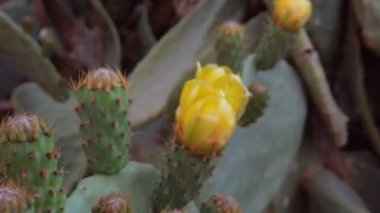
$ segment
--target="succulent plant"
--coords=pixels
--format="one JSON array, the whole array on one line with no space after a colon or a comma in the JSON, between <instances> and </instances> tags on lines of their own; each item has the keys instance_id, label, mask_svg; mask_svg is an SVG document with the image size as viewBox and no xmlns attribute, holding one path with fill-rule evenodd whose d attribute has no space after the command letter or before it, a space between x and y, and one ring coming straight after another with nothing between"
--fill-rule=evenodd
<instances>
[{"instance_id":1,"label":"succulent plant","mask_svg":"<svg viewBox=\"0 0 380 213\"><path fill-rule=\"evenodd\" d=\"M108 196L100 198L97 205L93 207L92 212L95 213L132 213L129 198L125 196L121 196L117 194L112 192Z\"/></svg>"},{"instance_id":2,"label":"succulent plant","mask_svg":"<svg viewBox=\"0 0 380 213\"><path fill-rule=\"evenodd\" d=\"M63 170L58 167L58 160L60 157L60 151L55 148L55 139L51 130L35 115L20 114L9 117L2 122L0 130L1 139L0 140L0 162L2 163L1 172L7 178L19 182L21 186L25 186L29 193L34 199L33 205L35 209L41 209L42 211L63 212L65 207L66 197L65 191L62 187L62 180Z\"/></svg>"},{"instance_id":3,"label":"succulent plant","mask_svg":"<svg viewBox=\"0 0 380 213\"><path fill-rule=\"evenodd\" d=\"M243 212L241 208L236 201L232 196L224 195L213 195L207 202L202 204L200 211L200 213L241 213Z\"/></svg>"},{"instance_id":4,"label":"succulent plant","mask_svg":"<svg viewBox=\"0 0 380 213\"><path fill-rule=\"evenodd\" d=\"M90 168L93 172L105 174L113 174L118 172L127 164L129 157L129 149L131 137L131 127L127 117L129 108L131 102L128 93L128 83L120 71L116 71L106 68L99 68L88 73L85 77L78 81L74 87L79 102L76 110L81 119L80 131L83 139L83 147L87 156Z\"/></svg>"}]
</instances>

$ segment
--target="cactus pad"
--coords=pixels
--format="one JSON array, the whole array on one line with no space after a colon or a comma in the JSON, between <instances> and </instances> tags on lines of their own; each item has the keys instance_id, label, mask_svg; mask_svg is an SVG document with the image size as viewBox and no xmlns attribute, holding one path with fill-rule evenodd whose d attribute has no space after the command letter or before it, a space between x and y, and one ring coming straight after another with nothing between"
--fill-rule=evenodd
<instances>
[{"instance_id":1,"label":"cactus pad","mask_svg":"<svg viewBox=\"0 0 380 213\"><path fill-rule=\"evenodd\" d=\"M215 47L217 54L217 60L218 64L229 66L235 73L241 73L242 69L242 64L245 56L246 56L244 46L245 48L245 27L237 22L232 21L228 21L218 28L216 34L216 40Z\"/></svg>"},{"instance_id":2,"label":"cactus pad","mask_svg":"<svg viewBox=\"0 0 380 213\"><path fill-rule=\"evenodd\" d=\"M0 139L0 161L3 165L0 166L0 171L5 177L15 180L26 187L34 199L34 207L44 211L57 212L63 212L66 200L65 192L61 188L63 171L57 168L60 155L60 151L55 148L55 142L51 131L34 115L29 116L25 115L18 115L8 118L1 124L0 133L2 136Z\"/></svg>"},{"instance_id":3,"label":"cactus pad","mask_svg":"<svg viewBox=\"0 0 380 213\"><path fill-rule=\"evenodd\" d=\"M294 34L286 31L282 29L272 22L270 22L266 31L261 38L258 46L255 51L256 55L254 63L257 70L267 70L273 68L279 61L285 57L291 44L293 40Z\"/></svg>"},{"instance_id":4,"label":"cactus pad","mask_svg":"<svg viewBox=\"0 0 380 213\"><path fill-rule=\"evenodd\" d=\"M154 191L152 199L153 205L155 212L166 208L171 209L180 208L184 207L187 203L198 195L204 181L211 176L211 174L214 168L214 160L191 155L186 149L175 143L174 142L173 148L166 158L167 163L163 171L161 180L157 185Z\"/></svg>"},{"instance_id":5,"label":"cactus pad","mask_svg":"<svg viewBox=\"0 0 380 213\"><path fill-rule=\"evenodd\" d=\"M249 100L245 111L243 115L240 119L239 121L239 125L244 127L254 123L256 122L258 118L262 116L267 105L269 98L268 90L265 85L262 84L258 82L253 82L248 88L251 94L251 96Z\"/></svg>"},{"instance_id":6,"label":"cactus pad","mask_svg":"<svg viewBox=\"0 0 380 213\"><path fill-rule=\"evenodd\" d=\"M130 124L127 118L128 111L130 104L127 89L128 85L123 75L119 72L104 68L101 68L87 74L74 88L77 94L79 104L76 109L81 119L80 131L84 141L83 146L87 156L90 168L94 172L104 174L113 174L119 172L126 164L128 160L128 153L131 134L130 128Z\"/></svg>"}]
</instances>

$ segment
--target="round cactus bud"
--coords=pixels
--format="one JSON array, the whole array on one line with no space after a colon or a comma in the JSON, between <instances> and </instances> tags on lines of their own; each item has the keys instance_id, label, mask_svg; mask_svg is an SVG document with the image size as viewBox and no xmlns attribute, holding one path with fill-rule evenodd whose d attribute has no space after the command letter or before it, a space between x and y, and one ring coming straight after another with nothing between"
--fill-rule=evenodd
<instances>
[{"instance_id":1,"label":"round cactus bud","mask_svg":"<svg viewBox=\"0 0 380 213\"><path fill-rule=\"evenodd\" d=\"M130 203L128 197L122 196L112 192L107 196L105 197L101 197L98 202L98 203L92 210L93 213L132 213Z\"/></svg>"},{"instance_id":2,"label":"round cactus bud","mask_svg":"<svg viewBox=\"0 0 380 213\"><path fill-rule=\"evenodd\" d=\"M39 136L41 132L41 126L44 126L43 125L35 115L17 115L6 118L4 122L1 124L0 133L3 133L5 139L9 141L16 142L26 141L38 139Z\"/></svg>"},{"instance_id":3,"label":"round cactus bud","mask_svg":"<svg viewBox=\"0 0 380 213\"><path fill-rule=\"evenodd\" d=\"M254 123L263 115L264 111L267 106L269 99L269 95L268 90L266 86L258 82L254 82L252 83L251 83L248 89L250 91L251 95L247 105L246 110L242 117L241 117L239 121L239 125L244 127Z\"/></svg>"},{"instance_id":4,"label":"round cactus bud","mask_svg":"<svg viewBox=\"0 0 380 213\"><path fill-rule=\"evenodd\" d=\"M242 63L244 59L246 54L245 49L245 27L237 22L233 21L227 21L218 28L216 32L216 38L215 47L217 55L217 61L219 64L223 64L231 67L234 72L238 74L242 72Z\"/></svg>"},{"instance_id":5,"label":"round cactus bud","mask_svg":"<svg viewBox=\"0 0 380 213\"><path fill-rule=\"evenodd\" d=\"M215 156L223 150L227 144L229 139L235 128L237 120L245 109L249 97L249 93L241 81L240 77L236 75L227 67L221 67L211 64L203 67L198 66L196 78L187 82L182 91L180 99L180 104L176 112L176 127L178 139L176 141L192 154L206 157Z\"/></svg>"},{"instance_id":6,"label":"round cactus bud","mask_svg":"<svg viewBox=\"0 0 380 213\"><path fill-rule=\"evenodd\" d=\"M276 0L274 4L273 15L274 21L276 25L285 30L291 32L296 32L306 24L310 17L312 12L312 3L308 0Z\"/></svg>"},{"instance_id":7,"label":"round cactus bud","mask_svg":"<svg viewBox=\"0 0 380 213\"><path fill-rule=\"evenodd\" d=\"M99 68L95 70L90 72L75 85L74 84L74 88L76 91L84 87L86 87L90 90L97 89L102 89L109 92L113 87L117 87L121 86L127 89L128 85L127 80L120 71L115 71L111 69L105 68Z\"/></svg>"},{"instance_id":8,"label":"round cactus bud","mask_svg":"<svg viewBox=\"0 0 380 213\"><path fill-rule=\"evenodd\" d=\"M201 208L200 213L241 213L243 212L241 208L234 198L232 196L224 195L213 195L211 199L207 202L203 204Z\"/></svg>"},{"instance_id":9,"label":"round cactus bud","mask_svg":"<svg viewBox=\"0 0 380 213\"><path fill-rule=\"evenodd\" d=\"M28 204L28 201L29 197L25 189L18 187L15 183L11 182L0 186L0 212L8 212L12 213L25 212L27 208Z\"/></svg>"}]
</instances>

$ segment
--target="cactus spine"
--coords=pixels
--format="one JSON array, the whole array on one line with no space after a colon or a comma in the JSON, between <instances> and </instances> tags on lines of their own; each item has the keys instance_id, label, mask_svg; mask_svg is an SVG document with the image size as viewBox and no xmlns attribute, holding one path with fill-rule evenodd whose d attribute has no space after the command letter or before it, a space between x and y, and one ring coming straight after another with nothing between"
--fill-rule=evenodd
<instances>
[{"instance_id":1,"label":"cactus spine","mask_svg":"<svg viewBox=\"0 0 380 213\"><path fill-rule=\"evenodd\" d=\"M119 72L104 68L100 68L89 73L74 86L79 103L76 109L81 119L82 123L80 127L80 131L84 141L83 146L88 159L90 169L95 173L108 174L113 174L119 172L127 163L129 154L128 153L131 134L131 130L130 123L127 118L128 111L130 104L129 96L127 90L128 86L125 77Z\"/></svg>"},{"instance_id":2,"label":"cactus spine","mask_svg":"<svg viewBox=\"0 0 380 213\"><path fill-rule=\"evenodd\" d=\"M118 194L111 192L108 196L104 197L101 197L98 202L98 203L92 210L93 213L131 213L131 206L128 197L118 195Z\"/></svg>"},{"instance_id":3,"label":"cactus spine","mask_svg":"<svg viewBox=\"0 0 380 213\"><path fill-rule=\"evenodd\" d=\"M225 195L213 195L206 203L202 204L201 208L200 213L242 213L243 211L233 197Z\"/></svg>"},{"instance_id":4,"label":"cactus spine","mask_svg":"<svg viewBox=\"0 0 380 213\"><path fill-rule=\"evenodd\" d=\"M245 53L245 27L237 22L232 21L228 21L218 28L216 34L216 40L215 47L217 55L217 60L218 64L228 65L236 74L241 74L243 65L242 63L246 54Z\"/></svg>"},{"instance_id":5,"label":"cactus spine","mask_svg":"<svg viewBox=\"0 0 380 213\"><path fill-rule=\"evenodd\" d=\"M245 111L243 115L240 119L239 121L239 125L245 127L256 122L258 118L262 116L267 105L269 100L269 95L268 90L266 86L258 82L252 82L248 88L251 94Z\"/></svg>"},{"instance_id":6,"label":"cactus spine","mask_svg":"<svg viewBox=\"0 0 380 213\"><path fill-rule=\"evenodd\" d=\"M63 212L66 200L65 191L61 188L63 171L58 168L58 160L60 156L60 151L55 148L54 138L51 131L34 115L17 115L7 118L2 124L0 130L0 161L3 165L1 167L1 171L5 177L16 181L25 186L34 199L33 205L36 211Z\"/></svg>"},{"instance_id":7,"label":"cactus spine","mask_svg":"<svg viewBox=\"0 0 380 213\"><path fill-rule=\"evenodd\" d=\"M26 190L13 182L8 182L8 183L0 185L0 212L5 213L14 213L25 212L30 204L29 201L29 196Z\"/></svg>"}]
</instances>

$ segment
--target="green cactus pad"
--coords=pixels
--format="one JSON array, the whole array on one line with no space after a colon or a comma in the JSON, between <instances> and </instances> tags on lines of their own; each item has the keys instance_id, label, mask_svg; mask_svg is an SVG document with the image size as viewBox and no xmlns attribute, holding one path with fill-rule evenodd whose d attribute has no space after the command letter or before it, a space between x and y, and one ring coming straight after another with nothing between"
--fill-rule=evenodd
<instances>
[{"instance_id":1,"label":"green cactus pad","mask_svg":"<svg viewBox=\"0 0 380 213\"><path fill-rule=\"evenodd\" d=\"M225 65L229 66L237 74L241 73L242 69L242 65L245 55L246 57L245 50L245 27L236 22L232 21L228 21L218 28L216 34L216 40L215 47L217 55L217 60L218 64Z\"/></svg>"},{"instance_id":2,"label":"green cactus pad","mask_svg":"<svg viewBox=\"0 0 380 213\"><path fill-rule=\"evenodd\" d=\"M242 117L241 117L239 121L239 125L244 127L247 126L256 122L258 118L262 116L267 105L269 98L269 96L267 88L262 84L258 82L253 82L248 88L251 93L251 97L250 97L245 111Z\"/></svg>"},{"instance_id":3,"label":"green cactus pad","mask_svg":"<svg viewBox=\"0 0 380 213\"><path fill-rule=\"evenodd\" d=\"M199 157L190 155L189 152L175 143L173 143L172 148L166 158L166 165L162 174L161 181L157 183L157 185L153 193L152 200L154 212L158 212L163 209L175 209L184 207L188 202L192 200L198 195L204 181L210 177L214 167L214 160Z\"/></svg>"},{"instance_id":4,"label":"green cactus pad","mask_svg":"<svg viewBox=\"0 0 380 213\"><path fill-rule=\"evenodd\" d=\"M55 142L51 132L36 116L17 115L7 118L2 124L0 130L0 155L0 173L6 177L16 181L27 188L29 192L34 198L33 206L37 209L52 212L63 212L66 200L65 191L61 188L63 171L57 168L60 155L60 151L55 148Z\"/></svg>"},{"instance_id":5,"label":"green cactus pad","mask_svg":"<svg viewBox=\"0 0 380 213\"><path fill-rule=\"evenodd\" d=\"M285 57L291 44L293 40L294 34L286 31L282 29L276 25L274 23L270 22L267 30L264 34L260 41L258 46L255 51L256 55L254 62L255 66L257 70L267 70L273 68L279 61Z\"/></svg>"},{"instance_id":6,"label":"green cactus pad","mask_svg":"<svg viewBox=\"0 0 380 213\"><path fill-rule=\"evenodd\" d=\"M232 196L224 195L213 195L206 203L202 204L200 211L200 213L241 213L243 212L239 205L238 204Z\"/></svg>"},{"instance_id":7,"label":"green cactus pad","mask_svg":"<svg viewBox=\"0 0 380 213\"><path fill-rule=\"evenodd\" d=\"M79 103L76 109L81 119L80 131L84 141L83 146L87 156L90 169L94 172L105 174L113 174L119 172L126 164L128 160L128 153L131 134L130 124L127 118L130 102L127 90L126 80L121 74L109 69L101 68L89 73L83 80L78 83L75 89L77 93L77 97Z\"/></svg>"}]
</instances>

